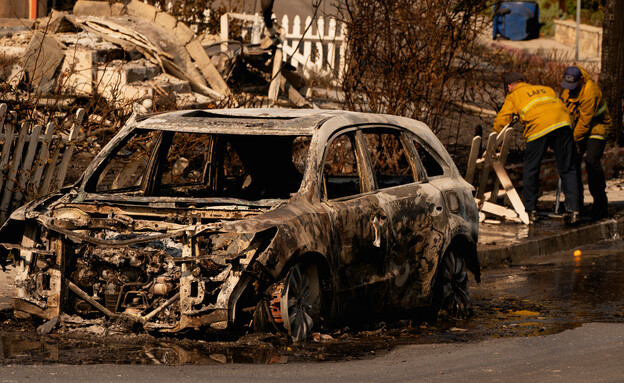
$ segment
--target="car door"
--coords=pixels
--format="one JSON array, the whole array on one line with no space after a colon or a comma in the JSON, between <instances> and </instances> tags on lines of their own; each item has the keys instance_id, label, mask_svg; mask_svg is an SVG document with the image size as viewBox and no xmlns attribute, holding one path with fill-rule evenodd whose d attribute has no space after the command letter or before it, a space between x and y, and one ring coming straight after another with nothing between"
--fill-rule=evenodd
<instances>
[{"instance_id":1,"label":"car door","mask_svg":"<svg viewBox=\"0 0 624 383\"><path fill-rule=\"evenodd\" d=\"M322 187L323 205L331 218L333 243L332 248L338 301L343 303L340 311L367 310L382 305L379 299L382 295L379 290L385 287L385 247L386 241L381 239L386 237L386 226L379 222L382 217L379 201L374 194L370 170L362 151L361 134L356 129L343 132L330 139L326 148L323 162Z\"/></svg>"},{"instance_id":2,"label":"car door","mask_svg":"<svg viewBox=\"0 0 624 383\"><path fill-rule=\"evenodd\" d=\"M409 134L397 127L379 126L363 130L367 150L372 167L376 189L374 195L380 208L385 214L384 219L387 229L387 238L385 266L387 276L392 280L388 285L387 300L393 307L410 308L424 304L428 298L431 282L437 268L438 257L442 249L447 230L447 224L444 200L439 190L429 183L425 172L413 148Z\"/></svg>"}]
</instances>

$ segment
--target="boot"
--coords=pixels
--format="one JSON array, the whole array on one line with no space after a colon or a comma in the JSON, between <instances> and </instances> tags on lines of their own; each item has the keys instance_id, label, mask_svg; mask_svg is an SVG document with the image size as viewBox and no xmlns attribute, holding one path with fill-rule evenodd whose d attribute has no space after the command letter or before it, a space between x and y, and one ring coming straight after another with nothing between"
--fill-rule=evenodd
<instances>
[{"instance_id":1,"label":"boot","mask_svg":"<svg viewBox=\"0 0 624 383\"><path fill-rule=\"evenodd\" d=\"M536 210L531 210L527 212L529 218L529 222L530 224L535 223L539 220L539 217Z\"/></svg>"},{"instance_id":2,"label":"boot","mask_svg":"<svg viewBox=\"0 0 624 383\"><path fill-rule=\"evenodd\" d=\"M597 205L593 206L590 212L590 216L592 220L600 220L600 219L608 217L608 209L606 205Z\"/></svg>"},{"instance_id":3,"label":"boot","mask_svg":"<svg viewBox=\"0 0 624 383\"><path fill-rule=\"evenodd\" d=\"M564 214L563 218L564 224L572 226L572 225L576 225L581 222L581 216L580 211L576 210L577 211L569 211Z\"/></svg>"}]
</instances>

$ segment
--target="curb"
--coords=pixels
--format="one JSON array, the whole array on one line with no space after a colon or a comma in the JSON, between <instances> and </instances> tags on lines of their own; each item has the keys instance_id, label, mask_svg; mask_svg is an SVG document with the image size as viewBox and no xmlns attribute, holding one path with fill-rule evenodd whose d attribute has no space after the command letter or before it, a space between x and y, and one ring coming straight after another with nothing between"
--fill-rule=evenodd
<instances>
[{"instance_id":1,"label":"curb","mask_svg":"<svg viewBox=\"0 0 624 383\"><path fill-rule=\"evenodd\" d=\"M557 235L550 236L534 239L527 239L520 243L516 243L506 246L493 246L489 248L478 250L478 257L482 268L493 268L504 265L515 264L535 256L542 256L554 253L573 249L593 243L606 240L619 238L624 236L624 217L617 217L609 219L575 228L569 229Z\"/></svg>"}]
</instances>

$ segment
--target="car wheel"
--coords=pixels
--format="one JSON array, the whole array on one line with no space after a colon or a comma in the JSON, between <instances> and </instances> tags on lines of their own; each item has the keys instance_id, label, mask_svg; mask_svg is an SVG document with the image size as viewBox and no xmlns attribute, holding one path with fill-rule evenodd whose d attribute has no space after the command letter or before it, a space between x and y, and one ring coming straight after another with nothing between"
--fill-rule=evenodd
<instances>
[{"instance_id":1,"label":"car wheel","mask_svg":"<svg viewBox=\"0 0 624 383\"><path fill-rule=\"evenodd\" d=\"M454 250L447 250L439 265L433 292L433 302L431 308L431 313L434 320L440 311L444 311L449 316L455 318L466 318L472 314L472 307L468 290L468 285L469 279L464 259Z\"/></svg>"},{"instance_id":2,"label":"car wheel","mask_svg":"<svg viewBox=\"0 0 624 383\"><path fill-rule=\"evenodd\" d=\"M320 320L321 296L320 286L318 274L318 269L316 265L311 265L305 266L300 263L291 268L286 277L280 303L281 316L283 321L283 326L291 337L295 342L308 338L311 334L314 327Z\"/></svg>"}]
</instances>

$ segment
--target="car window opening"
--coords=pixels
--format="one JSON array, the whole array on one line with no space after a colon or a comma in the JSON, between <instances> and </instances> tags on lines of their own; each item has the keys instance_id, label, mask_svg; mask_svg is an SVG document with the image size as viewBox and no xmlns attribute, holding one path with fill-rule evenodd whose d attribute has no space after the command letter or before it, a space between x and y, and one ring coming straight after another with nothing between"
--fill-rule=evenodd
<instances>
[{"instance_id":1,"label":"car window opening","mask_svg":"<svg viewBox=\"0 0 624 383\"><path fill-rule=\"evenodd\" d=\"M361 192L360 176L358 170L357 157L355 153L355 144L353 135L350 133L336 137L330 144L325 155L324 170L324 184L327 198L332 199L345 197L362 193Z\"/></svg>"},{"instance_id":2,"label":"car window opening","mask_svg":"<svg viewBox=\"0 0 624 383\"><path fill-rule=\"evenodd\" d=\"M140 191L141 186L145 183L144 177L153 177L149 182L154 186L146 189L145 196L189 197L201 198L216 197L235 198L253 201L263 199L286 199L298 191L302 181L311 137L303 136L227 135L177 132L137 131L114 155L99 174L94 174L98 179L95 188L96 192Z\"/></svg>"},{"instance_id":3,"label":"car window opening","mask_svg":"<svg viewBox=\"0 0 624 383\"><path fill-rule=\"evenodd\" d=\"M420 158L422 164L425 169L428 177L432 177L439 176L444 174L444 170L442 166L434 156L422 145L416 141L414 141L414 145Z\"/></svg>"},{"instance_id":4,"label":"car window opening","mask_svg":"<svg viewBox=\"0 0 624 383\"><path fill-rule=\"evenodd\" d=\"M398 132L387 133L365 132L364 135L367 144L372 166L377 182L378 188L382 189L406 184L415 182L416 178L413 173L411 165L406 154L407 152L401 140Z\"/></svg>"}]
</instances>

